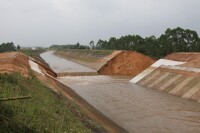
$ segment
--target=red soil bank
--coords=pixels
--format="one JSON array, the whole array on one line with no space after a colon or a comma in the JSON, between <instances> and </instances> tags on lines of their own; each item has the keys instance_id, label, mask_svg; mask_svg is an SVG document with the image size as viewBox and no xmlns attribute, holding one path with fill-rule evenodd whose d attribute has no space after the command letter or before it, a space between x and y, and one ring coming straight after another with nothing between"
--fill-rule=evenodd
<instances>
[{"instance_id":1,"label":"red soil bank","mask_svg":"<svg viewBox=\"0 0 200 133\"><path fill-rule=\"evenodd\" d=\"M178 53L173 53L171 54L166 56L165 59L173 60L177 61L188 62L179 66L191 67L196 68L200 68L200 53L192 52L187 53L185 52L182 52Z\"/></svg>"},{"instance_id":2,"label":"red soil bank","mask_svg":"<svg viewBox=\"0 0 200 133\"><path fill-rule=\"evenodd\" d=\"M149 57L144 55L137 52L131 51L115 51L115 52L107 57L107 58L111 58L111 59L107 61L105 65L101 67L98 71L99 74L106 75L130 75L134 76L138 74L147 68L155 62L155 60Z\"/></svg>"},{"instance_id":3,"label":"red soil bank","mask_svg":"<svg viewBox=\"0 0 200 133\"><path fill-rule=\"evenodd\" d=\"M29 61L29 57L21 53L17 52L9 52L7 53L0 53L0 73L9 73L18 72L22 75L24 76L28 76L30 68ZM31 58L32 60L38 64L41 70L45 73L47 73L54 77L55 77L58 75L48 67L49 66L44 63L44 62L37 60Z\"/></svg>"},{"instance_id":4,"label":"red soil bank","mask_svg":"<svg viewBox=\"0 0 200 133\"><path fill-rule=\"evenodd\" d=\"M178 61L186 62L193 61L200 61L200 53L192 52L180 52L178 53L173 53L166 56L165 59L173 60Z\"/></svg>"},{"instance_id":5,"label":"red soil bank","mask_svg":"<svg viewBox=\"0 0 200 133\"><path fill-rule=\"evenodd\" d=\"M26 76L27 76L30 66L28 60L29 60L28 56L26 56L20 53L16 52L11 52L7 53L1 53L0 56L0 73L7 73L18 72L23 75Z\"/></svg>"}]
</instances>

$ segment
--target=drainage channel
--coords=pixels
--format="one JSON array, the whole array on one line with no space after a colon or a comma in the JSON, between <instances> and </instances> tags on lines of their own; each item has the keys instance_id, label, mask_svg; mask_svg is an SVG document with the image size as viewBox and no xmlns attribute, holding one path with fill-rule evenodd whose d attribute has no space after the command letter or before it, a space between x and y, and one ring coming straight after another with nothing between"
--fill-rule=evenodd
<instances>
[{"instance_id":1,"label":"drainage channel","mask_svg":"<svg viewBox=\"0 0 200 133\"><path fill-rule=\"evenodd\" d=\"M159 133L161 132L166 133L170 132L175 133L200 132L200 104L192 101L190 101L177 97L160 92L150 89L145 88L130 82L129 83L130 77L116 76L67 76L65 77L59 77L58 80L63 83L67 86L71 87L73 90L90 104L110 119L123 128L130 132L139 133ZM63 69L61 64L58 69ZM52 65L45 59L50 65Z\"/></svg>"}]
</instances>

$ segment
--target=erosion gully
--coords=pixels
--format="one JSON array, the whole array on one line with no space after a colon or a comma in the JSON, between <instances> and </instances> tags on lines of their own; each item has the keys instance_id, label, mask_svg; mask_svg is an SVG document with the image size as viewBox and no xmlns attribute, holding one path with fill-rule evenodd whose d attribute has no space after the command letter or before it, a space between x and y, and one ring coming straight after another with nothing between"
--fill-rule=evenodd
<instances>
[{"instance_id":1,"label":"erosion gully","mask_svg":"<svg viewBox=\"0 0 200 133\"><path fill-rule=\"evenodd\" d=\"M151 89L145 88L136 84L128 82L133 77L121 76L104 76L101 75L97 76L73 76L59 77L58 80L63 83L67 86L71 87L75 92L83 98L90 104L114 122L131 133L161 133L186 133L190 132L196 133L200 132L200 103L195 102L184 99L167 94ZM53 52L46 52L41 54L41 57L49 64L51 68L57 72L89 72L94 70L86 67L64 59L54 55Z\"/></svg>"}]
</instances>

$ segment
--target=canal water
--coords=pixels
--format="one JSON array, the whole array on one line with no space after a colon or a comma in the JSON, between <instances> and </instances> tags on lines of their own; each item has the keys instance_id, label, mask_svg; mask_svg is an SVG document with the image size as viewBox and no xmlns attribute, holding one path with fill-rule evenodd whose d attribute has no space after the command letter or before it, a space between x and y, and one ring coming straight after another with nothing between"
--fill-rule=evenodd
<instances>
[{"instance_id":1,"label":"canal water","mask_svg":"<svg viewBox=\"0 0 200 133\"><path fill-rule=\"evenodd\" d=\"M54 51L47 51L49 52L45 52L39 55L50 65L50 66L54 71L58 73L67 72L94 72L96 71L92 69L84 66L82 65L80 65L71 61L69 61L60 57L54 55L53 52Z\"/></svg>"},{"instance_id":2,"label":"canal water","mask_svg":"<svg viewBox=\"0 0 200 133\"><path fill-rule=\"evenodd\" d=\"M76 76L74 77L62 77L58 78L58 80L70 87L88 102L101 112L120 126L132 133L195 133L200 133L200 103L190 101L161 92L146 88L129 82L132 77L118 76ZM51 56L47 57L50 61L52 56L56 56L51 53ZM61 64L60 69L64 70L64 68ZM64 61L61 57L56 57L62 59L59 61ZM44 58L48 62L48 61Z\"/></svg>"}]
</instances>

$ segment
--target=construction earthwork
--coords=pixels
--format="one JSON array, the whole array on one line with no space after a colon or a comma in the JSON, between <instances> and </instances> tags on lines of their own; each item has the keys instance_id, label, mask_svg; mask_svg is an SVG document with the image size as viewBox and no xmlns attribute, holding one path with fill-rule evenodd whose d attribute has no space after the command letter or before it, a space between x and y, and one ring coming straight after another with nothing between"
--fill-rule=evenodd
<instances>
[{"instance_id":1,"label":"construction earthwork","mask_svg":"<svg viewBox=\"0 0 200 133\"><path fill-rule=\"evenodd\" d=\"M130 82L136 83L143 86L170 94L184 98L200 102L200 62L200 54L198 53L175 53L168 55L162 59L159 60L146 69L141 73L132 79Z\"/></svg>"}]
</instances>

